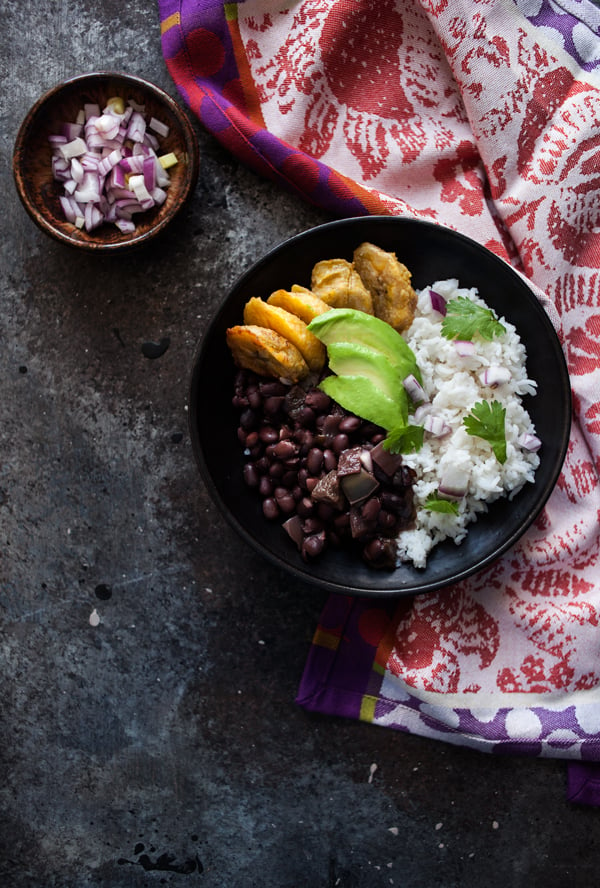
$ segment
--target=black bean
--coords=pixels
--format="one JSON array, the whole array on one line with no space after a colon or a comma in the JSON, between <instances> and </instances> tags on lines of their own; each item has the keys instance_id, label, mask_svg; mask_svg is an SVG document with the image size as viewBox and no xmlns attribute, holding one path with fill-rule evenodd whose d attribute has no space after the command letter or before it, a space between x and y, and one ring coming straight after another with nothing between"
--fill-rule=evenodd
<instances>
[{"instance_id":1,"label":"black bean","mask_svg":"<svg viewBox=\"0 0 600 888\"><path fill-rule=\"evenodd\" d=\"M376 497L370 497L361 507L361 516L367 521L374 521L379 514L381 507L380 500Z\"/></svg>"},{"instance_id":2,"label":"black bean","mask_svg":"<svg viewBox=\"0 0 600 888\"><path fill-rule=\"evenodd\" d=\"M333 439L332 448L335 453L339 455L343 451L347 449L349 445L349 440L348 435L344 434L337 434Z\"/></svg>"},{"instance_id":3,"label":"black bean","mask_svg":"<svg viewBox=\"0 0 600 888\"><path fill-rule=\"evenodd\" d=\"M323 466L326 472L328 472L337 469L337 457L333 450L328 448L324 450L323 457L324 457Z\"/></svg>"},{"instance_id":4,"label":"black bean","mask_svg":"<svg viewBox=\"0 0 600 888\"><path fill-rule=\"evenodd\" d=\"M258 390L254 389L255 390L248 390L247 396L250 407L255 410L259 410L262 405L262 398Z\"/></svg>"},{"instance_id":5,"label":"black bean","mask_svg":"<svg viewBox=\"0 0 600 888\"><path fill-rule=\"evenodd\" d=\"M323 522L316 517L308 517L303 524L303 530L307 535L321 532L323 529Z\"/></svg>"},{"instance_id":6,"label":"black bean","mask_svg":"<svg viewBox=\"0 0 600 888\"><path fill-rule=\"evenodd\" d=\"M321 470L323 464L324 454L319 448L313 448L307 453L306 464L307 470L313 475L317 476Z\"/></svg>"},{"instance_id":7,"label":"black bean","mask_svg":"<svg viewBox=\"0 0 600 888\"><path fill-rule=\"evenodd\" d=\"M297 475L296 471L292 469L287 469L281 477L281 484L288 489L292 489L296 485Z\"/></svg>"},{"instance_id":8,"label":"black bean","mask_svg":"<svg viewBox=\"0 0 600 888\"><path fill-rule=\"evenodd\" d=\"M361 419L353 415L343 417L339 425L339 431L343 433L350 434L357 432L361 425Z\"/></svg>"},{"instance_id":9,"label":"black bean","mask_svg":"<svg viewBox=\"0 0 600 888\"><path fill-rule=\"evenodd\" d=\"M331 404L331 400L327 394L317 389L313 389L306 394L305 403L308 406L312 408L319 413L322 413L328 410Z\"/></svg>"},{"instance_id":10,"label":"black bean","mask_svg":"<svg viewBox=\"0 0 600 888\"><path fill-rule=\"evenodd\" d=\"M243 468L243 477L245 482L247 486L253 488L258 487L259 483L259 475L255 465L252 463L246 463Z\"/></svg>"},{"instance_id":11,"label":"black bean","mask_svg":"<svg viewBox=\"0 0 600 888\"><path fill-rule=\"evenodd\" d=\"M293 436L294 441L299 445L301 453L306 454L312 445L314 437L313 433L309 429L299 428L294 431Z\"/></svg>"},{"instance_id":12,"label":"black bean","mask_svg":"<svg viewBox=\"0 0 600 888\"><path fill-rule=\"evenodd\" d=\"M258 418L255 412L249 408L247 410L243 410L240 416L240 424L243 429L248 432L252 429L255 428L258 421Z\"/></svg>"},{"instance_id":13,"label":"black bean","mask_svg":"<svg viewBox=\"0 0 600 888\"><path fill-rule=\"evenodd\" d=\"M269 459L265 456L261 456L255 463L255 467L259 473L264 474L268 473L271 464Z\"/></svg>"},{"instance_id":14,"label":"black bean","mask_svg":"<svg viewBox=\"0 0 600 888\"><path fill-rule=\"evenodd\" d=\"M297 454L297 446L292 442L288 440L281 440L274 446L274 455L279 459L284 460L288 460Z\"/></svg>"},{"instance_id":15,"label":"black bean","mask_svg":"<svg viewBox=\"0 0 600 888\"><path fill-rule=\"evenodd\" d=\"M305 405L302 409L297 411L294 418L298 426L308 428L314 426L315 420L315 412L309 407Z\"/></svg>"},{"instance_id":16,"label":"black bean","mask_svg":"<svg viewBox=\"0 0 600 888\"><path fill-rule=\"evenodd\" d=\"M275 396L285 396L287 390L285 385L277 381L259 382L259 390L264 397L267 398Z\"/></svg>"},{"instance_id":17,"label":"black bean","mask_svg":"<svg viewBox=\"0 0 600 888\"><path fill-rule=\"evenodd\" d=\"M325 547L326 537L324 532L312 534L306 537L302 545L302 555L306 558L313 558L319 555Z\"/></svg>"},{"instance_id":18,"label":"black bean","mask_svg":"<svg viewBox=\"0 0 600 888\"><path fill-rule=\"evenodd\" d=\"M265 399L264 404L264 410L265 414L273 416L279 412L283 404L284 400L283 396L272 396Z\"/></svg>"},{"instance_id":19,"label":"black bean","mask_svg":"<svg viewBox=\"0 0 600 888\"><path fill-rule=\"evenodd\" d=\"M285 472L285 468L281 462L273 461L269 467L268 473L270 477L275 478L281 478Z\"/></svg>"},{"instance_id":20,"label":"black bean","mask_svg":"<svg viewBox=\"0 0 600 888\"><path fill-rule=\"evenodd\" d=\"M297 512L300 517L305 519L311 517L313 513L314 509L314 504L310 497L305 496L300 499L297 503L296 508Z\"/></svg>"},{"instance_id":21,"label":"black bean","mask_svg":"<svg viewBox=\"0 0 600 888\"><path fill-rule=\"evenodd\" d=\"M303 467L298 470L297 477L299 486L305 490L306 488L306 484L309 473L305 467Z\"/></svg>"},{"instance_id":22,"label":"black bean","mask_svg":"<svg viewBox=\"0 0 600 888\"><path fill-rule=\"evenodd\" d=\"M268 520L272 520L276 519L279 515L279 509L276 500L270 497L263 500L262 506L264 515Z\"/></svg>"},{"instance_id":23,"label":"black bean","mask_svg":"<svg viewBox=\"0 0 600 888\"><path fill-rule=\"evenodd\" d=\"M273 492L273 483L267 476L263 475L259 481L259 493L263 498L267 498L271 496Z\"/></svg>"},{"instance_id":24,"label":"black bean","mask_svg":"<svg viewBox=\"0 0 600 888\"><path fill-rule=\"evenodd\" d=\"M398 523L397 515L382 508L377 517L378 524L381 529L389 532L393 531Z\"/></svg>"},{"instance_id":25,"label":"black bean","mask_svg":"<svg viewBox=\"0 0 600 888\"><path fill-rule=\"evenodd\" d=\"M259 437L262 442L266 444L272 444L279 441L279 433L276 429L271 426L266 425L262 427L259 431Z\"/></svg>"},{"instance_id":26,"label":"black bean","mask_svg":"<svg viewBox=\"0 0 600 888\"><path fill-rule=\"evenodd\" d=\"M288 492L286 496L279 499L277 502L280 509L284 514L291 514L295 512L296 504L294 499L292 495Z\"/></svg>"}]
</instances>

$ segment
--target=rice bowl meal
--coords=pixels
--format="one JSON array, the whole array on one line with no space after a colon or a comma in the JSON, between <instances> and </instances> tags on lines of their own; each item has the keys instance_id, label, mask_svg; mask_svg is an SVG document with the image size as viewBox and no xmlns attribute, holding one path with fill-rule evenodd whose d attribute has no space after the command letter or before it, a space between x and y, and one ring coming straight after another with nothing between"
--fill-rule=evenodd
<instances>
[{"instance_id":1,"label":"rice bowl meal","mask_svg":"<svg viewBox=\"0 0 600 888\"><path fill-rule=\"evenodd\" d=\"M470 526L499 497L510 499L535 478L541 443L522 397L536 395L537 382L527 376L526 351L515 327L490 309L476 288L462 288L458 279L439 280L413 291L410 272L392 253L367 242L356 247L352 260L322 259L313 268L311 281L247 300L242 322L227 329L227 344L238 367L233 402L239 413L238 435L245 455L244 480L261 496L265 520L280 521L306 562L316 558L329 546L359 551L370 567L391 570L404 562L423 569L433 548L446 539L460 545Z\"/></svg>"}]
</instances>

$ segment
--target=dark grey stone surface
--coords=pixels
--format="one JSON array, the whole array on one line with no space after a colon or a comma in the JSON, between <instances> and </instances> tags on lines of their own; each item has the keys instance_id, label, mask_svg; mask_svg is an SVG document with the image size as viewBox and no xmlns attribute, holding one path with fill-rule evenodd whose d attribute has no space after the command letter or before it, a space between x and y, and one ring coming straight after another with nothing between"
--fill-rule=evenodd
<instances>
[{"instance_id":1,"label":"dark grey stone surface","mask_svg":"<svg viewBox=\"0 0 600 888\"><path fill-rule=\"evenodd\" d=\"M294 697L325 593L290 581L242 544L215 511L195 469L187 428L188 381L196 345L228 287L243 269L279 240L326 219L325 215L257 178L200 129L201 174L193 203L158 248L122 259L82 256L49 240L26 216L13 187L10 160L18 125L37 96L64 77L105 66L151 78L177 96L163 63L155 3L81 0L21 3L3 0L0 36L1 191L4 201L0 227L0 886L54 888L153 886L261 888L455 888L596 885L599 812L566 803L564 763L492 757L357 723L309 715L295 705ZM170 348L156 361L143 357L141 345L169 336ZM94 609L101 622L89 624Z\"/></svg>"}]
</instances>

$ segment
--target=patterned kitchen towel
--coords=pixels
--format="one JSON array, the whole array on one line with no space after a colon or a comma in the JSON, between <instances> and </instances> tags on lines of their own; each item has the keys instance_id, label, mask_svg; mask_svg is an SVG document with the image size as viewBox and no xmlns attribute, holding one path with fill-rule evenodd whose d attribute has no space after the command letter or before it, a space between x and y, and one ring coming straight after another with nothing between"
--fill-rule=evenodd
<instances>
[{"instance_id":1,"label":"patterned kitchen towel","mask_svg":"<svg viewBox=\"0 0 600 888\"><path fill-rule=\"evenodd\" d=\"M574 411L569 450L559 482L540 518L521 541L497 563L458 586L411 600L384 604L332 596L326 606L312 646L297 700L308 709L343 715L489 751L561 757L579 761L600 761L600 482L600 10L588 0L294 0L248 0L223 4L214 0L159 0L164 57L178 89L204 126L227 148L253 169L335 215L400 214L429 219L468 234L517 267L532 281L562 340L572 380ZM592 776L587 796L578 770L572 798L589 802L594 798Z\"/></svg>"}]
</instances>

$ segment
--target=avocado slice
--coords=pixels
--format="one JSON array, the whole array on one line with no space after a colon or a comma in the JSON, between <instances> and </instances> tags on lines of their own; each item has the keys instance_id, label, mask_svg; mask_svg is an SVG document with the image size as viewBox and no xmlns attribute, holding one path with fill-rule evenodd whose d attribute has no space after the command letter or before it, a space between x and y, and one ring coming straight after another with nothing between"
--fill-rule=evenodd
<instances>
[{"instance_id":1,"label":"avocado slice","mask_svg":"<svg viewBox=\"0 0 600 888\"><path fill-rule=\"evenodd\" d=\"M355 342L379 352L392 364L401 380L412 373L421 381L421 377L414 353L400 334L386 322L374 316L355 309L343 308L334 308L314 318L308 326L309 330L328 346L335 342Z\"/></svg>"},{"instance_id":2,"label":"avocado slice","mask_svg":"<svg viewBox=\"0 0 600 888\"><path fill-rule=\"evenodd\" d=\"M357 342L331 342L328 347L329 368L339 376L361 376L368 379L385 395L392 401L404 403L408 411L408 397L406 391L399 378L396 370L382 353Z\"/></svg>"},{"instance_id":3,"label":"avocado slice","mask_svg":"<svg viewBox=\"0 0 600 888\"><path fill-rule=\"evenodd\" d=\"M388 397L372 380L363 376L341 376L331 375L322 380L319 387L334 400L347 410L387 430L395 429L407 425L408 413L406 404Z\"/></svg>"}]
</instances>

